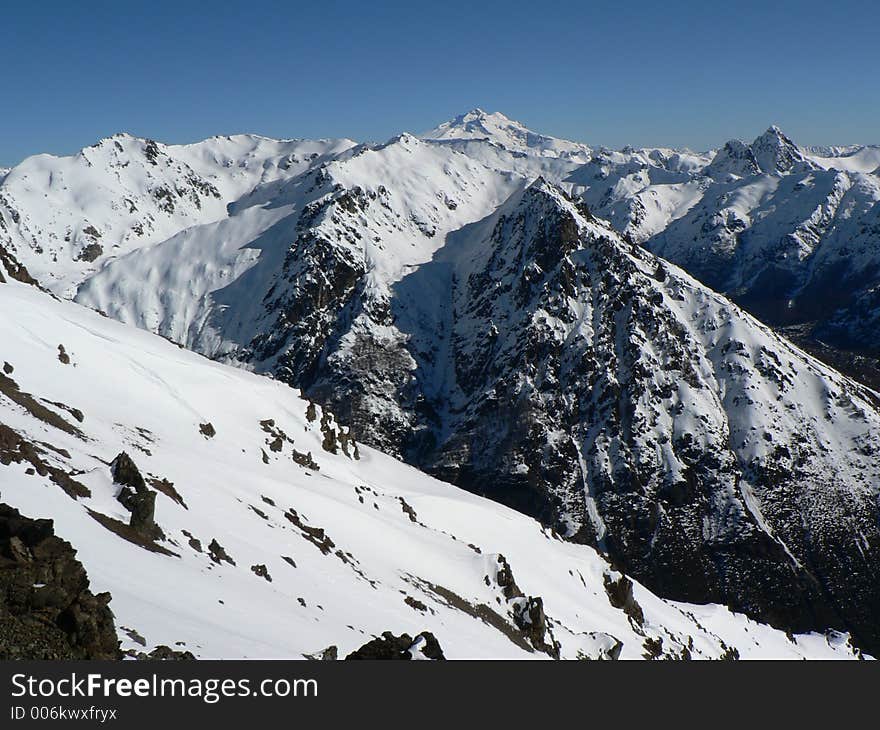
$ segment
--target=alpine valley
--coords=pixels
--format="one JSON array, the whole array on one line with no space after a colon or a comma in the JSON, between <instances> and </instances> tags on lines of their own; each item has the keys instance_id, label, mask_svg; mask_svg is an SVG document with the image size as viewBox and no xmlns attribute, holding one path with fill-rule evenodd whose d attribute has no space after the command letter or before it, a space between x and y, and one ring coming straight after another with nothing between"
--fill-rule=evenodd
<instances>
[{"instance_id":1,"label":"alpine valley","mask_svg":"<svg viewBox=\"0 0 880 730\"><path fill-rule=\"evenodd\" d=\"M609 150L538 134L498 113L472 110L420 136L402 134L382 144L234 136L177 146L118 134L70 157L32 156L0 177L0 656L219 657L856 658L880 653L880 235L880 147L803 148L773 126L751 143L734 140L706 153L661 148Z\"/></svg>"}]
</instances>

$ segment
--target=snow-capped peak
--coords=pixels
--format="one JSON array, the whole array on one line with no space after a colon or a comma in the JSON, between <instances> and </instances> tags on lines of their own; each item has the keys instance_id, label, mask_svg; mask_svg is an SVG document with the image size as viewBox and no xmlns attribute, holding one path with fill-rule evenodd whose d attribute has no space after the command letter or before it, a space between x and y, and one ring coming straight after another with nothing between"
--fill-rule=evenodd
<instances>
[{"instance_id":1,"label":"snow-capped peak","mask_svg":"<svg viewBox=\"0 0 880 730\"><path fill-rule=\"evenodd\" d=\"M783 175L790 173L797 168L816 168L815 164L805 156L801 149L776 125L772 125L750 144L737 139L730 140L719 150L705 171L707 175L716 179L732 174L741 177L758 174Z\"/></svg>"},{"instance_id":2,"label":"snow-capped peak","mask_svg":"<svg viewBox=\"0 0 880 730\"><path fill-rule=\"evenodd\" d=\"M805 163L805 158L799 147L776 125L772 125L752 143L751 149L760 168L764 172L770 174L788 173L799 163Z\"/></svg>"},{"instance_id":3,"label":"snow-capped peak","mask_svg":"<svg viewBox=\"0 0 880 730\"><path fill-rule=\"evenodd\" d=\"M447 141L458 140L483 140L510 150L539 156L588 159L592 150L584 144L555 138L534 132L520 122L514 120L499 112L487 112L477 107L446 122L422 135L422 139Z\"/></svg>"},{"instance_id":4,"label":"snow-capped peak","mask_svg":"<svg viewBox=\"0 0 880 730\"><path fill-rule=\"evenodd\" d=\"M522 135L531 132L524 125L511 119L499 112L489 113L478 107L445 122L423 136L430 139L492 138L500 134L504 136L512 134Z\"/></svg>"}]
</instances>

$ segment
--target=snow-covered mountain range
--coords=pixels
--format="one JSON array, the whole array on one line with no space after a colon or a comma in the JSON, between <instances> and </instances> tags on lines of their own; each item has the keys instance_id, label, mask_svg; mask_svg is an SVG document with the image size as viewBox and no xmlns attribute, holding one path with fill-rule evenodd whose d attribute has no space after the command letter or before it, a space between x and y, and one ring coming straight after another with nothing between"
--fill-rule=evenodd
<instances>
[{"instance_id":1,"label":"snow-covered mountain range","mask_svg":"<svg viewBox=\"0 0 880 730\"><path fill-rule=\"evenodd\" d=\"M725 604L749 616L794 632L832 629L851 632L865 649L880 648L880 397L821 363L706 285L725 293L772 324L807 326L805 339L871 349L878 318L873 280L880 208L879 148L800 149L776 127L750 143L730 142L704 154L672 149L604 150L537 134L502 115L473 110L419 137L403 133L382 145L361 145L348 140L277 141L244 136L171 147L121 134L69 158L29 158L0 180L0 262L8 279L33 282L109 317L154 332L212 359L271 376L335 413L362 444L360 462L336 454L336 483L380 485L409 504L411 495L395 491L410 478L433 488L453 490L394 461L393 457L539 519L570 541L591 544L663 598ZM211 420L216 438L194 437L192 462L202 463L201 448L217 442L221 417L255 407L250 387L284 391L282 385L209 363L164 344L197 376L150 375L185 403L201 373L222 373L242 394ZM82 317L135 338L147 338L14 283L4 288L67 320ZM257 437L310 433L321 440L313 422L258 428ZM246 483L260 464L217 463ZM573 635L588 629L546 610ZM490 549L511 558L516 540ZM72 542L92 540L72 523ZM412 622L382 628L419 633ZM369 473L370 460L381 460L386 473ZM97 511L120 520L122 506ZM455 638L435 622L420 627ZM319 509L329 535L330 507ZM41 515L32 502L12 502Z\"/></svg>"},{"instance_id":2,"label":"snow-covered mountain range","mask_svg":"<svg viewBox=\"0 0 880 730\"><path fill-rule=\"evenodd\" d=\"M880 349L880 334L863 315L864 302L876 286L880 264L880 147L801 149L777 127L771 127L750 144L733 139L717 151L697 156L640 151L599 155L569 178L598 215L605 217L630 238L680 266L773 325L809 324L815 339L847 349L876 354Z\"/></svg>"}]
</instances>

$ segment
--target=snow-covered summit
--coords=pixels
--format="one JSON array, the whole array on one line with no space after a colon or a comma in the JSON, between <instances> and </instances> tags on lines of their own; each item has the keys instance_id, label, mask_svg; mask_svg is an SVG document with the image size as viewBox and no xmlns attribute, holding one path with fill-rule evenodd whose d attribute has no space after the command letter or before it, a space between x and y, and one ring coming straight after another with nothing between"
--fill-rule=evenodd
<instances>
[{"instance_id":1,"label":"snow-covered summit","mask_svg":"<svg viewBox=\"0 0 880 730\"><path fill-rule=\"evenodd\" d=\"M592 150L585 144L556 138L534 132L519 122L511 119L499 112L488 113L478 107L453 119L422 135L423 139L444 140L487 140L506 149L528 154L586 161Z\"/></svg>"},{"instance_id":2,"label":"snow-covered summit","mask_svg":"<svg viewBox=\"0 0 880 730\"><path fill-rule=\"evenodd\" d=\"M706 175L718 179L726 175L735 175L741 177L759 174L780 175L789 174L795 169L809 169L815 167L814 163L806 157L801 149L776 125L772 125L750 144L735 139L728 141L717 153L715 157L704 171Z\"/></svg>"}]
</instances>

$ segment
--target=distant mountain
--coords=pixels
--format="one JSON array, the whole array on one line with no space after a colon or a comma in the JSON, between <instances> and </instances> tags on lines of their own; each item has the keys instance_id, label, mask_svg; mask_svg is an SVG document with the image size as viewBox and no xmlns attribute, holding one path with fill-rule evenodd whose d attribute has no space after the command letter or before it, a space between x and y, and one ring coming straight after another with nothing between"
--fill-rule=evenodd
<instances>
[{"instance_id":1,"label":"distant mountain","mask_svg":"<svg viewBox=\"0 0 880 730\"><path fill-rule=\"evenodd\" d=\"M241 198L259 184L268 185L297 174L354 144L349 141L280 141L254 136L216 137L197 144L172 146L120 133L70 157L32 156L8 172L0 181L0 238L40 280L62 295L73 296L76 285L107 263L134 249L158 243L190 227L224 218L229 204Z\"/></svg>"},{"instance_id":2,"label":"distant mountain","mask_svg":"<svg viewBox=\"0 0 880 730\"><path fill-rule=\"evenodd\" d=\"M499 112L491 113L476 108L449 121L422 135L423 140L485 140L508 150L526 154L553 157L583 162L589 159L591 150L587 145L560 139L533 132L519 122L510 119Z\"/></svg>"},{"instance_id":3,"label":"distant mountain","mask_svg":"<svg viewBox=\"0 0 880 730\"><path fill-rule=\"evenodd\" d=\"M128 166L114 155L78 165L105 182L117 176L144 197L135 206L163 229L127 242L92 266L77 260L76 247L56 244L85 211L115 232L127 225L111 189L91 208L63 197L60 210L38 205L37 186L25 197L19 168L15 169L17 213L31 227L8 223L7 254L25 264L42 285L121 321L153 331L211 358L270 375L330 409L361 441L444 479L534 516L572 540L593 544L658 594L680 600L723 603L776 626L797 631L832 628L850 631L863 647L880 648L880 604L878 512L880 425L877 394L828 368L703 284L725 292L775 325L810 321L810 332L870 340L874 301L870 296L879 180L859 169L870 161L871 150L808 152L773 127L751 144L732 142L708 154L666 149L599 150L539 135L502 116L474 110L419 138L404 133L379 146L337 142L209 141L166 151L156 171L141 140ZM184 190L171 212L154 210L157 174ZM53 251L26 237L35 222ZM856 298L845 287L861 276Z\"/></svg>"},{"instance_id":4,"label":"distant mountain","mask_svg":"<svg viewBox=\"0 0 880 730\"><path fill-rule=\"evenodd\" d=\"M777 127L772 127L750 144L734 139L712 154L681 157L681 153L663 154L636 151L598 155L566 179L597 215L608 218L617 229L654 252L678 264L715 289L725 293L765 321L776 326L809 325L809 334L803 343L822 351L828 345L876 357L880 352L880 332L873 325L873 315L864 309L880 272L880 174L880 147L800 148ZM852 360L853 356L841 355L836 361Z\"/></svg>"}]
</instances>

